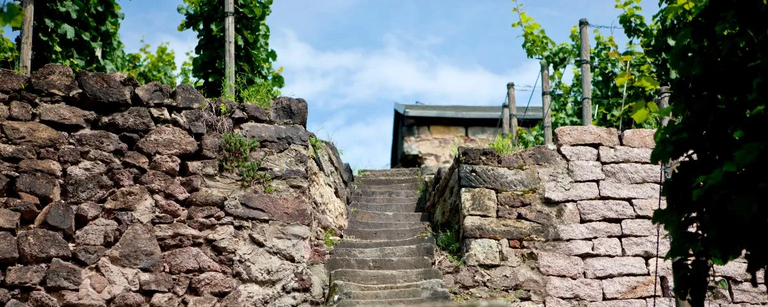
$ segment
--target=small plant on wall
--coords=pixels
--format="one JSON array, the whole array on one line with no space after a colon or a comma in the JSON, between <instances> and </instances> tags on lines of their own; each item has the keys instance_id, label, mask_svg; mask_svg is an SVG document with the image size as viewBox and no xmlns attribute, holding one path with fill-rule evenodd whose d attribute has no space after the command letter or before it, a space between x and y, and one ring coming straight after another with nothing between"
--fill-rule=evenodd
<instances>
[{"instance_id":1,"label":"small plant on wall","mask_svg":"<svg viewBox=\"0 0 768 307\"><path fill-rule=\"evenodd\" d=\"M249 185L254 182L260 182L264 184L266 192L270 193L272 190L270 183L271 177L264 172L260 172L259 169L262 165L262 161L253 161L249 159L250 151L259 146L258 140L246 138L239 134L229 132L222 135L221 146L221 157L220 164L226 170L233 171L242 177L244 185Z\"/></svg>"}]
</instances>

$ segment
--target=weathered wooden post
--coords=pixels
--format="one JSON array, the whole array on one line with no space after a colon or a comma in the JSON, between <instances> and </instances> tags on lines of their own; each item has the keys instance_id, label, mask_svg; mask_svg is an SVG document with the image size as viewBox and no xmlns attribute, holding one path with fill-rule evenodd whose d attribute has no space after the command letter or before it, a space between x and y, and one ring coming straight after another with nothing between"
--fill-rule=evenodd
<instances>
[{"instance_id":1,"label":"weathered wooden post","mask_svg":"<svg viewBox=\"0 0 768 307\"><path fill-rule=\"evenodd\" d=\"M546 60L541 60L540 64L541 64L542 93L542 108L544 136L545 145L549 146L553 144L552 133L551 114L550 87L549 66Z\"/></svg>"},{"instance_id":2,"label":"weathered wooden post","mask_svg":"<svg viewBox=\"0 0 768 307\"><path fill-rule=\"evenodd\" d=\"M34 0L23 0L23 16L21 34L20 67L22 72L26 74L31 74L31 64L33 31L34 9Z\"/></svg>"},{"instance_id":3,"label":"weathered wooden post","mask_svg":"<svg viewBox=\"0 0 768 307\"><path fill-rule=\"evenodd\" d=\"M590 56L589 35L589 24L587 18L579 19L580 35L580 59L581 69L582 91L582 121L584 126L588 126L592 124L591 83Z\"/></svg>"},{"instance_id":4,"label":"weathered wooden post","mask_svg":"<svg viewBox=\"0 0 768 307\"><path fill-rule=\"evenodd\" d=\"M511 128L512 138L515 143L517 139L518 121L516 109L515 90L515 86L514 82L509 82L507 85L507 91L509 106L508 112L505 117L511 121Z\"/></svg>"},{"instance_id":5,"label":"weathered wooden post","mask_svg":"<svg viewBox=\"0 0 768 307\"><path fill-rule=\"evenodd\" d=\"M225 78L227 94L234 99L235 91L235 64L234 57L235 52L234 35L234 0L225 0Z\"/></svg>"}]
</instances>

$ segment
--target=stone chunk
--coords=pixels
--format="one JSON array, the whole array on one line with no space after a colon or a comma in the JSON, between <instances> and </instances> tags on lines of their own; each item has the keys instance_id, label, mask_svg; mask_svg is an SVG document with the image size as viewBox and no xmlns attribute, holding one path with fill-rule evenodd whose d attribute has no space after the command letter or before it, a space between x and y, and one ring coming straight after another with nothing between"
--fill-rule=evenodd
<instances>
[{"instance_id":1,"label":"stone chunk","mask_svg":"<svg viewBox=\"0 0 768 307\"><path fill-rule=\"evenodd\" d=\"M622 230L624 236L651 236L656 235L657 231L657 226L653 224L651 220L643 219L629 219L621 222Z\"/></svg>"},{"instance_id":2,"label":"stone chunk","mask_svg":"<svg viewBox=\"0 0 768 307\"><path fill-rule=\"evenodd\" d=\"M60 104L49 105L45 104L39 107L40 121L44 123L54 125L73 130L88 128L93 121L96 120L97 116L93 111L86 111L70 105Z\"/></svg>"},{"instance_id":3,"label":"stone chunk","mask_svg":"<svg viewBox=\"0 0 768 307\"><path fill-rule=\"evenodd\" d=\"M622 145L630 147L639 148L654 148L655 144L654 135L656 131L655 129L630 129L622 132Z\"/></svg>"},{"instance_id":4,"label":"stone chunk","mask_svg":"<svg viewBox=\"0 0 768 307\"><path fill-rule=\"evenodd\" d=\"M41 68L31 73L30 81L33 88L47 95L70 96L71 93L78 90L78 85L74 78L74 74L72 69L69 66L57 64L46 64Z\"/></svg>"},{"instance_id":5,"label":"stone chunk","mask_svg":"<svg viewBox=\"0 0 768 307\"><path fill-rule=\"evenodd\" d=\"M588 279L575 279L556 277L549 277L546 287L546 290L548 294L558 298L575 299L580 299L588 301L601 301L603 297L603 293L600 281Z\"/></svg>"},{"instance_id":6,"label":"stone chunk","mask_svg":"<svg viewBox=\"0 0 768 307\"><path fill-rule=\"evenodd\" d=\"M153 200L151 196L145 187L136 185L138 186L133 186L122 188L117 191L107 199L103 206L107 209L120 210L135 210L142 207L151 207Z\"/></svg>"},{"instance_id":7,"label":"stone chunk","mask_svg":"<svg viewBox=\"0 0 768 307\"><path fill-rule=\"evenodd\" d=\"M661 179L660 177L661 171L660 167L658 165L646 164L624 163L618 164L608 164L603 166L603 172L606 177L606 181L610 181L620 183L638 184L641 183L659 183Z\"/></svg>"},{"instance_id":8,"label":"stone chunk","mask_svg":"<svg viewBox=\"0 0 768 307\"><path fill-rule=\"evenodd\" d=\"M71 203L80 203L92 201L98 201L105 197L109 191L113 188L113 183L107 176L99 174L91 175L85 177L80 177L68 178L66 182L66 189L68 198L67 201Z\"/></svg>"},{"instance_id":9,"label":"stone chunk","mask_svg":"<svg viewBox=\"0 0 768 307\"><path fill-rule=\"evenodd\" d=\"M249 218L275 220L287 223L298 223L304 225L308 225L311 221L311 217L308 206L308 203L303 197L297 196L290 197L267 194L258 194L248 193L239 197L239 202L247 208L239 209L225 205L225 211L233 215L245 218ZM253 209L252 211L242 210L248 208Z\"/></svg>"},{"instance_id":10,"label":"stone chunk","mask_svg":"<svg viewBox=\"0 0 768 307\"><path fill-rule=\"evenodd\" d=\"M141 307L146 306L146 300L141 294L125 291L117 295L110 306L111 307Z\"/></svg>"},{"instance_id":11,"label":"stone chunk","mask_svg":"<svg viewBox=\"0 0 768 307\"><path fill-rule=\"evenodd\" d=\"M144 132L153 129L155 126L148 109L144 107L132 107L125 111L112 114L112 115L103 117L100 122L100 126L117 133L129 131L134 132Z\"/></svg>"},{"instance_id":12,"label":"stone chunk","mask_svg":"<svg viewBox=\"0 0 768 307\"><path fill-rule=\"evenodd\" d=\"M544 197L546 201L553 202L563 202L596 199L600 197L597 183L593 182L588 182L572 183L567 185L563 185L555 182L544 182Z\"/></svg>"},{"instance_id":13,"label":"stone chunk","mask_svg":"<svg viewBox=\"0 0 768 307\"><path fill-rule=\"evenodd\" d=\"M197 272L201 271L206 272L212 271L217 272L221 271L220 266L197 248L193 247L184 247L186 248L176 249L163 253L162 257L165 265L167 265L170 273L176 275L176 274Z\"/></svg>"},{"instance_id":14,"label":"stone chunk","mask_svg":"<svg viewBox=\"0 0 768 307\"><path fill-rule=\"evenodd\" d=\"M115 246L108 253L112 262L125 267L136 268L144 270L155 270L161 268L161 252L160 247L154 235L154 231L150 225L146 225L139 223L135 223L128 228Z\"/></svg>"},{"instance_id":15,"label":"stone chunk","mask_svg":"<svg viewBox=\"0 0 768 307\"><path fill-rule=\"evenodd\" d=\"M0 158L7 160L33 159L37 156L33 147L25 145L20 145L0 144Z\"/></svg>"},{"instance_id":16,"label":"stone chunk","mask_svg":"<svg viewBox=\"0 0 768 307\"><path fill-rule=\"evenodd\" d=\"M9 93L20 91L24 89L26 83L28 78L25 74L15 72L14 70L6 69L0 69L0 92Z\"/></svg>"},{"instance_id":17,"label":"stone chunk","mask_svg":"<svg viewBox=\"0 0 768 307\"><path fill-rule=\"evenodd\" d=\"M666 208L666 200L662 199L660 203L658 198L656 199L636 199L632 200L632 204L636 212L638 217L649 218L653 218L653 212L660 206L661 210L662 209Z\"/></svg>"},{"instance_id":18,"label":"stone chunk","mask_svg":"<svg viewBox=\"0 0 768 307\"><path fill-rule=\"evenodd\" d=\"M219 207L223 207L227 197L216 190L210 189L200 189L202 190L192 193L186 202L188 206L192 206L205 207L203 206ZM257 200L253 200L251 203L255 204ZM249 196L242 199L246 199L250 200ZM264 201L264 198L259 199ZM258 197L257 195L252 197Z\"/></svg>"},{"instance_id":19,"label":"stone chunk","mask_svg":"<svg viewBox=\"0 0 768 307\"><path fill-rule=\"evenodd\" d=\"M27 159L21 161L18 166L20 172L33 172L37 171L41 172L57 177L61 177L62 173L62 167L58 162L51 160L46 159L42 160L31 159Z\"/></svg>"},{"instance_id":20,"label":"stone chunk","mask_svg":"<svg viewBox=\"0 0 768 307\"><path fill-rule=\"evenodd\" d=\"M538 187L539 179L536 172L533 169L523 170L516 169L512 170L506 168L476 165L460 165L459 168L460 185L463 187L476 188L489 188L504 191L526 191Z\"/></svg>"},{"instance_id":21,"label":"stone chunk","mask_svg":"<svg viewBox=\"0 0 768 307\"><path fill-rule=\"evenodd\" d=\"M62 202L56 202L50 204L43 209L35 221L35 225L39 226L43 225L49 228L57 230L65 231L71 234L74 231L75 213L72 207Z\"/></svg>"},{"instance_id":22,"label":"stone chunk","mask_svg":"<svg viewBox=\"0 0 768 307\"><path fill-rule=\"evenodd\" d=\"M264 146L270 149L278 151L282 151L288 148L293 144L304 146L308 146L308 133L302 126L296 125L281 126L252 123L246 123L242 125L242 135L249 139L256 139Z\"/></svg>"},{"instance_id":23,"label":"stone chunk","mask_svg":"<svg viewBox=\"0 0 768 307\"><path fill-rule=\"evenodd\" d=\"M570 161L569 164L569 172L574 181L592 181L601 180L605 178L602 169L602 163L595 161Z\"/></svg>"},{"instance_id":24,"label":"stone chunk","mask_svg":"<svg viewBox=\"0 0 768 307\"><path fill-rule=\"evenodd\" d=\"M83 130L71 135L71 137L77 145L81 147L81 149L95 149L110 153L118 150L122 151L126 149L127 145L120 141L118 136L109 132L101 130Z\"/></svg>"},{"instance_id":25,"label":"stone chunk","mask_svg":"<svg viewBox=\"0 0 768 307\"><path fill-rule=\"evenodd\" d=\"M26 263L46 262L54 258L59 258L68 259L72 255L68 243L64 239L61 234L43 229L36 228L31 230L18 233L18 243L21 259Z\"/></svg>"},{"instance_id":26,"label":"stone chunk","mask_svg":"<svg viewBox=\"0 0 768 307\"><path fill-rule=\"evenodd\" d=\"M466 259L466 264L471 265L500 265L500 250L498 241L490 239L467 239L465 242L465 248L464 255Z\"/></svg>"},{"instance_id":27,"label":"stone chunk","mask_svg":"<svg viewBox=\"0 0 768 307\"><path fill-rule=\"evenodd\" d=\"M191 284L192 288L202 295L210 294L211 295L224 295L234 290L237 286L237 281L224 275L224 274L216 272L206 272L192 279Z\"/></svg>"},{"instance_id":28,"label":"stone chunk","mask_svg":"<svg viewBox=\"0 0 768 307\"><path fill-rule=\"evenodd\" d=\"M12 234L8 232L2 231L0 234L0 264L9 264L13 263L18 259L19 255L18 247L16 238Z\"/></svg>"},{"instance_id":29,"label":"stone chunk","mask_svg":"<svg viewBox=\"0 0 768 307\"><path fill-rule=\"evenodd\" d=\"M591 200L587 201L579 201L577 204L581 216L581 220L586 222L589 221L616 220L636 217L635 216L635 212L631 205L627 201L604 200Z\"/></svg>"},{"instance_id":30,"label":"stone chunk","mask_svg":"<svg viewBox=\"0 0 768 307\"><path fill-rule=\"evenodd\" d=\"M82 269L81 269L75 265L62 261L56 257L52 262L47 271L45 279L46 279L46 288L54 290L78 290L82 280L81 275Z\"/></svg>"},{"instance_id":31,"label":"stone chunk","mask_svg":"<svg viewBox=\"0 0 768 307\"><path fill-rule=\"evenodd\" d=\"M592 254L600 256L622 256L622 248L620 240L617 238L597 238L592 240L593 244Z\"/></svg>"},{"instance_id":32,"label":"stone chunk","mask_svg":"<svg viewBox=\"0 0 768 307\"><path fill-rule=\"evenodd\" d=\"M66 141L62 134L48 126L37 122L25 122L7 121L2 123L3 131L8 139L14 144L27 145L38 147L53 147L63 145Z\"/></svg>"},{"instance_id":33,"label":"stone chunk","mask_svg":"<svg viewBox=\"0 0 768 307\"><path fill-rule=\"evenodd\" d=\"M463 216L476 215L481 216L496 217L497 203L496 192L489 189L479 188L473 189L463 188L461 191L461 207Z\"/></svg>"},{"instance_id":34,"label":"stone chunk","mask_svg":"<svg viewBox=\"0 0 768 307\"><path fill-rule=\"evenodd\" d=\"M536 250L574 256L590 255L593 251L593 241L577 240L571 240L569 241L560 241L538 242L526 242L525 245L530 248Z\"/></svg>"},{"instance_id":35,"label":"stone chunk","mask_svg":"<svg viewBox=\"0 0 768 307\"><path fill-rule=\"evenodd\" d=\"M202 107L200 106L206 104L206 101L202 94L196 90L190 85L186 84L181 84L176 87L171 94L171 99L173 99L177 107L187 109L194 109Z\"/></svg>"},{"instance_id":36,"label":"stone chunk","mask_svg":"<svg viewBox=\"0 0 768 307\"><path fill-rule=\"evenodd\" d=\"M5 284L10 286L33 287L39 285L45 277L46 273L46 266L43 264L39 264L35 265L22 265L8 267L5 278Z\"/></svg>"},{"instance_id":37,"label":"stone chunk","mask_svg":"<svg viewBox=\"0 0 768 307\"><path fill-rule=\"evenodd\" d=\"M748 283L733 282L731 288L733 292L733 303L764 304L768 302L768 297L766 294L768 291L765 284L759 284L758 287L754 287Z\"/></svg>"},{"instance_id":38,"label":"stone chunk","mask_svg":"<svg viewBox=\"0 0 768 307\"><path fill-rule=\"evenodd\" d=\"M32 107L28 103L19 101L11 101L9 108L9 115L11 119L22 121L28 121L32 120Z\"/></svg>"},{"instance_id":39,"label":"stone chunk","mask_svg":"<svg viewBox=\"0 0 768 307\"><path fill-rule=\"evenodd\" d=\"M6 198L5 202L3 203L2 207L20 213L22 221L30 221L34 219L38 215L39 211L36 205L36 203L13 198Z\"/></svg>"},{"instance_id":40,"label":"stone chunk","mask_svg":"<svg viewBox=\"0 0 768 307\"><path fill-rule=\"evenodd\" d=\"M595 126L565 126L555 129L555 138L558 146L569 145L598 145L614 147L619 145L618 131L614 128L607 128Z\"/></svg>"},{"instance_id":41,"label":"stone chunk","mask_svg":"<svg viewBox=\"0 0 768 307\"><path fill-rule=\"evenodd\" d=\"M17 212L6 209L0 208L0 230L8 230L15 231L19 224L20 218L21 218L21 214Z\"/></svg>"},{"instance_id":42,"label":"stone chunk","mask_svg":"<svg viewBox=\"0 0 768 307\"><path fill-rule=\"evenodd\" d=\"M624 255L629 256L652 257L657 256L656 252L657 242L657 237L655 236L641 237L629 237L621 239ZM659 244L659 256L664 256L669 251L670 243L668 239L662 237L658 242Z\"/></svg>"},{"instance_id":43,"label":"stone chunk","mask_svg":"<svg viewBox=\"0 0 768 307\"><path fill-rule=\"evenodd\" d=\"M30 294L29 299L26 306L33 307L58 307L60 306L58 302L55 298L48 294L42 291L35 291Z\"/></svg>"},{"instance_id":44,"label":"stone chunk","mask_svg":"<svg viewBox=\"0 0 768 307\"><path fill-rule=\"evenodd\" d=\"M169 99L171 91L169 87L160 83L156 81L154 81L139 87L135 89L135 92L140 101L146 106L152 106L156 104L165 104L170 102L170 99Z\"/></svg>"},{"instance_id":45,"label":"stone chunk","mask_svg":"<svg viewBox=\"0 0 768 307\"><path fill-rule=\"evenodd\" d=\"M132 89L123 85L113 76L109 74L96 72L78 71L77 80L83 90L83 101L91 108L98 110L102 110L106 109L110 110L123 107L127 107L131 105L131 95Z\"/></svg>"},{"instance_id":46,"label":"stone chunk","mask_svg":"<svg viewBox=\"0 0 768 307\"><path fill-rule=\"evenodd\" d=\"M188 193L176 178L172 178L166 174L160 172L149 170L139 179L138 183L147 187L151 191L155 193L162 193L176 200L184 200L189 197Z\"/></svg>"},{"instance_id":47,"label":"stone chunk","mask_svg":"<svg viewBox=\"0 0 768 307\"><path fill-rule=\"evenodd\" d=\"M644 259L639 257L617 257L613 258L605 257L599 257L595 258L589 258L585 260L585 276L588 278L605 278L636 275L647 275L648 273Z\"/></svg>"},{"instance_id":48,"label":"stone chunk","mask_svg":"<svg viewBox=\"0 0 768 307\"><path fill-rule=\"evenodd\" d=\"M621 235L621 228L620 224L615 224L603 222L590 222L592 223L557 225L555 226L560 239L564 240L581 239L589 239L601 237L613 237Z\"/></svg>"},{"instance_id":49,"label":"stone chunk","mask_svg":"<svg viewBox=\"0 0 768 307\"><path fill-rule=\"evenodd\" d=\"M648 148L635 148L620 146L614 148L601 146L599 149L599 157L601 162L608 163L651 163L651 157L652 149Z\"/></svg>"},{"instance_id":50,"label":"stone chunk","mask_svg":"<svg viewBox=\"0 0 768 307\"><path fill-rule=\"evenodd\" d=\"M654 183L632 184L623 184L604 180L599 183L600 189L599 187L601 197L621 199L639 199L658 198L660 195L660 185Z\"/></svg>"},{"instance_id":51,"label":"stone chunk","mask_svg":"<svg viewBox=\"0 0 768 307\"><path fill-rule=\"evenodd\" d=\"M162 172L167 174L171 176L177 176L179 172L179 169L181 161L178 157L174 156L166 156L160 155L153 158L152 162L149 167L150 169Z\"/></svg>"},{"instance_id":52,"label":"stone chunk","mask_svg":"<svg viewBox=\"0 0 768 307\"><path fill-rule=\"evenodd\" d=\"M194 175L215 176L219 171L219 164L217 160L203 160L201 161L191 161L185 162L186 166L186 175Z\"/></svg>"},{"instance_id":53,"label":"stone chunk","mask_svg":"<svg viewBox=\"0 0 768 307\"><path fill-rule=\"evenodd\" d=\"M654 293L654 278L650 276L636 277L619 277L610 279L606 279L601 281L604 293L605 299L627 299L652 297ZM662 293L660 286L661 283L657 283L656 293Z\"/></svg>"},{"instance_id":54,"label":"stone chunk","mask_svg":"<svg viewBox=\"0 0 768 307\"><path fill-rule=\"evenodd\" d=\"M586 146L560 146L559 150L566 158L569 161L593 161L597 160L598 150L594 148Z\"/></svg>"},{"instance_id":55,"label":"stone chunk","mask_svg":"<svg viewBox=\"0 0 768 307\"><path fill-rule=\"evenodd\" d=\"M114 242L118 235L117 228L118 230L118 223L112 220L98 219L91 222L86 226L78 230L75 234L75 242L79 245L88 245L95 246L110 245Z\"/></svg>"},{"instance_id":56,"label":"stone chunk","mask_svg":"<svg viewBox=\"0 0 768 307\"><path fill-rule=\"evenodd\" d=\"M102 206L92 202L87 202L79 205L75 213L76 220L81 224L87 224L87 222L91 221L97 218L101 214L102 210Z\"/></svg>"},{"instance_id":57,"label":"stone chunk","mask_svg":"<svg viewBox=\"0 0 768 307\"><path fill-rule=\"evenodd\" d=\"M174 283L172 276L166 273L159 272L157 273L143 273L139 273L140 286L142 291L163 292L169 292L173 289Z\"/></svg>"},{"instance_id":58,"label":"stone chunk","mask_svg":"<svg viewBox=\"0 0 768 307\"><path fill-rule=\"evenodd\" d=\"M582 277L585 269L584 264L581 258L558 253L544 252L538 252L536 253L538 260L539 268L543 274L550 276L558 276L574 278L578 278Z\"/></svg>"},{"instance_id":59,"label":"stone chunk","mask_svg":"<svg viewBox=\"0 0 768 307\"><path fill-rule=\"evenodd\" d=\"M504 239L517 240L542 238L546 239L552 236L551 230L535 223L523 220L501 219L477 217L473 216L469 216L464 219L462 227L463 229L463 236L467 238L477 238Z\"/></svg>"},{"instance_id":60,"label":"stone chunk","mask_svg":"<svg viewBox=\"0 0 768 307\"><path fill-rule=\"evenodd\" d=\"M307 103L304 99L300 98L279 97L272 103L271 118L278 124L297 124L306 127L308 114L308 108Z\"/></svg>"},{"instance_id":61,"label":"stone chunk","mask_svg":"<svg viewBox=\"0 0 768 307\"><path fill-rule=\"evenodd\" d=\"M91 265L97 262L106 252L106 248L102 246L79 246L74 248L73 253L75 258L83 263L87 265Z\"/></svg>"},{"instance_id":62,"label":"stone chunk","mask_svg":"<svg viewBox=\"0 0 768 307\"><path fill-rule=\"evenodd\" d=\"M154 129L138 142L136 146L140 152L150 155L177 155L175 156L191 155L197 151L198 145L194 138L185 131L173 126L162 126Z\"/></svg>"}]
</instances>

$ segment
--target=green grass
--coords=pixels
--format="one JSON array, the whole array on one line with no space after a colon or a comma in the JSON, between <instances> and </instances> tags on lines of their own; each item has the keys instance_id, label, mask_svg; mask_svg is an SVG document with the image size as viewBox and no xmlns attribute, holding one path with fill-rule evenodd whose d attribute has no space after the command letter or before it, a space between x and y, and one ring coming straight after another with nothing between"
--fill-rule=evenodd
<instances>
[{"instance_id":1,"label":"green grass","mask_svg":"<svg viewBox=\"0 0 768 307\"><path fill-rule=\"evenodd\" d=\"M497 135L495 140L489 143L488 146L495 149L500 155L504 155L512 153L520 150L524 148L514 143L512 136L512 134L508 134L507 136L503 137L501 135Z\"/></svg>"},{"instance_id":2,"label":"green grass","mask_svg":"<svg viewBox=\"0 0 768 307\"><path fill-rule=\"evenodd\" d=\"M309 153L310 158L314 158L317 153L318 153L320 149L324 148L325 145L322 140L321 140L315 136L311 135L308 138L310 146L311 147Z\"/></svg>"},{"instance_id":3,"label":"green grass","mask_svg":"<svg viewBox=\"0 0 768 307\"><path fill-rule=\"evenodd\" d=\"M435 237L437 247L442 251L446 252L448 260L456 266L460 266L464 263L465 259L461 255L461 250L460 237L458 229L452 229L454 230L439 231Z\"/></svg>"},{"instance_id":4,"label":"green grass","mask_svg":"<svg viewBox=\"0 0 768 307\"><path fill-rule=\"evenodd\" d=\"M267 173L259 171L262 165L262 161L252 161L249 157L251 151L259 146L258 140L252 139L248 139L239 134L229 132L222 135L221 146L221 155L220 164L225 170L236 171L242 178L244 185L249 185L255 182L262 182L265 186L265 191L268 193L273 190L269 183L271 179Z\"/></svg>"},{"instance_id":5,"label":"green grass","mask_svg":"<svg viewBox=\"0 0 768 307\"><path fill-rule=\"evenodd\" d=\"M239 96L243 103L254 104L258 105L266 110L270 109L274 99L280 95L280 92L274 88L270 82L266 82L258 79L254 84L246 85L245 79L238 77L237 84L237 88Z\"/></svg>"}]
</instances>

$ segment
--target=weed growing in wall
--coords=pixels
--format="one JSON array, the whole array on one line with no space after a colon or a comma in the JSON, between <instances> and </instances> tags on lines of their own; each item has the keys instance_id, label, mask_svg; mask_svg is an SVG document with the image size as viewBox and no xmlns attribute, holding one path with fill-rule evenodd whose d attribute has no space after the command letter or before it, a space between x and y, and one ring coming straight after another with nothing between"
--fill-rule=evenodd
<instances>
[{"instance_id":1,"label":"weed growing in wall","mask_svg":"<svg viewBox=\"0 0 768 307\"><path fill-rule=\"evenodd\" d=\"M260 80L251 85L246 85L245 79L238 77L237 84L237 89L240 98L243 103L256 104L266 110L270 109L274 99L280 95L280 92L274 88L270 82L264 82Z\"/></svg>"},{"instance_id":2,"label":"weed growing in wall","mask_svg":"<svg viewBox=\"0 0 768 307\"><path fill-rule=\"evenodd\" d=\"M272 188L269 184L271 178L267 173L258 171L262 165L262 161L255 161L249 160L250 151L259 146L258 140L252 139L248 139L239 134L229 132L222 135L221 146L221 157L220 164L225 170L236 171L242 177L244 184L249 184L253 182L261 182L265 184L265 192L271 193Z\"/></svg>"},{"instance_id":3,"label":"weed growing in wall","mask_svg":"<svg viewBox=\"0 0 768 307\"><path fill-rule=\"evenodd\" d=\"M452 230L439 231L436 236L436 243L438 248L447 253L447 259L457 266L463 265L464 260L461 256L461 251L460 238L458 229L450 229Z\"/></svg>"},{"instance_id":4,"label":"weed growing in wall","mask_svg":"<svg viewBox=\"0 0 768 307\"><path fill-rule=\"evenodd\" d=\"M308 139L309 141L310 146L310 150L309 152L310 158L314 158L318 151L324 147L324 143L320 139L315 136L310 135Z\"/></svg>"},{"instance_id":5,"label":"weed growing in wall","mask_svg":"<svg viewBox=\"0 0 768 307\"><path fill-rule=\"evenodd\" d=\"M340 240L336 240L332 238L332 236L336 236L336 231L333 229L329 229L323 232L323 236L325 243L326 246L331 248Z\"/></svg>"},{"instance_id":6,"label":"weed growing in wall","mask_svg":"<svg viewBox=\"0 0 768 307\"><path fill-rule=\"evenodd\" d=\"M509 154L518 151L523 148L515 143L512 137L512 133L505 136L497 135L495 140L489 143L488 146L494 149L501 155Z\"/></svg>"}]
</instances>

